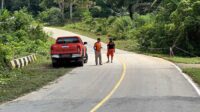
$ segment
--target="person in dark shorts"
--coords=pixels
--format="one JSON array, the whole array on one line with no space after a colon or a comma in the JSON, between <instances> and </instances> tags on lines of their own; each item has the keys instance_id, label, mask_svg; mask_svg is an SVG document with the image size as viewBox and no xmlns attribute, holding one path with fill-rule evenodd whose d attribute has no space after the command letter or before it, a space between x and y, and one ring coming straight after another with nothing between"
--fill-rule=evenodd
<instances>
[{"instance_id":1,"label":"person in dark shorts","mask_svg":"<svg viewBox=\"0 0 200 112\"><path fill-rule=\"evenodd\" d=\"M109 38L109 43L107 45L107 56L108 60L107 63L109 63L110 61L110 57L111 55L111 63L113 63L113 59L115 51L115 43L114 43L112 38Z\"/></svg>"}]
</instances>

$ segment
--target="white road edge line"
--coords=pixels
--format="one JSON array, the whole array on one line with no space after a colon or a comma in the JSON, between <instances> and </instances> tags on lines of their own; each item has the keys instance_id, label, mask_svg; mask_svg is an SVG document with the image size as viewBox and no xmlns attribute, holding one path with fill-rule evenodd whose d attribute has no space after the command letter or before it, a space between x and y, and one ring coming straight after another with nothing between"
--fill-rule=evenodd
<instances>
[{"instance_id":1,"label":"white road edge line","mask_svg":"<svg viewBox=\"0 0 200 112\"><path fill-rule=\"evenodd\" d=\"M197 93L199 97L200 95L200 90L198 86L187 74L183 73L182 69L175 64L171 62L170 62L183 76L192 86L195 90Z\"/></svg>"}]
</instances>

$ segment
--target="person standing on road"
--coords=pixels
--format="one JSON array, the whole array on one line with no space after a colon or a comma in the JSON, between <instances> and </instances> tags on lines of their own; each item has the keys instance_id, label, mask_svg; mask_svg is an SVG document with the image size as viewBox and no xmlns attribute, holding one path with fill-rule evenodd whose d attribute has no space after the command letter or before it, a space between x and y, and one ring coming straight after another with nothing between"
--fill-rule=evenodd
<instances>
[{"instance_id":1,"label":"person standing on road","mask_svg":"<svg viewBox=\"0 0 200 112\"><path fill-rule=\"evenodd\" d=\"M107 45L107 56L108 60L107 63L109 63L110 61L110 57L111 55L111 63L113 63L113 59L115 51L115 43L114 43L112 38L109 38L109 43Z\"/></svg>"},{"instance_id":2,"label":"person standing on road","mask_svg":"<svg viewBox=\"0 0 200 112\"><path fill-rule=\"evenodd\" d=\"M95 60L97 66L99 64L102 65L102 61L101 48L102 50L101 40L102 39L98 38L96 43L94 44L95 56Z\"/></svg>"}]
</instances>

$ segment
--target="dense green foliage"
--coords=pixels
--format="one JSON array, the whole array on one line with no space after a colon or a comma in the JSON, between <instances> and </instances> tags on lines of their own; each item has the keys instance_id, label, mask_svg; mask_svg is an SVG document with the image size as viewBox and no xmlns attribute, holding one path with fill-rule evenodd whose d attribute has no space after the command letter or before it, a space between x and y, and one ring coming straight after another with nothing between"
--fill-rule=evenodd
<instances>
[{"instance_id":1,"label":"dense green foliage","mask_svg":"<svg viewBox=\"0 0 200 112\"><path fill-rule=\"evenodd\" d=\"M41 22L44 22L48 24L49 25L59 25L63 24L64 20L63 21L61 10L58 8L53 7L53 8L48 9L40 13L38 17Z\"/></svg>"},{"instance_id":2,"label":"dense green foliage","mask_svg":"<svg viewBox=\"0 0 200 112\"><path fill-rule=\"evenodd\" d=\"M94 17L109 17L110 15L114 15L114 12L112 8L111 7L111 3L109 3L105 0L94 0L94 1L96 4L92 7L90 9L91 15Z\"/></svg>"},{"instance_id":3,"label":"dense green foliage","mask_svg":"<svg viewBox=\"0 0 200 112\"><path fill-rule=\"evenodd\" d=\"M139 37L138 35L140 45L142 45L148 47L161 47L163 48L174 47L176 46L195 54L200 55L200 49L199 51L200 45L200 37L199 39L200 31L200 20L199 22L200 13L196 13L200 11L200 9L195 7L200 7L199 1L197 0L181 0L178 4L174 4L173 2L166 0L161 5L157 14L156 15L156 21L151 25L146 25L141 29L140 33Z\"/></svg>"},{"instance_id":4,"label":"dense green foliage","mask_svg":"<svg viewBox=\"0 0 200 112\"><path fill-rule=\"evenodd\" d=\"M134 12L144 13L143 14L153 10L158 3L160 3L160 0L156 0L156 2L152 2L155 0L17 0L13 1L9 0L6 0L4 4L5 4L5 8L13 12L22 8L27 8L30 13L34 15L34 17L41 15L41 11L45 16L45 14L50 13L49 17L44 18L40 16L38 18L44 22L47 23L52 24L52 21L47 20L50 18L60 18L60 13L61 15L62 22L64 24L63 20L64 21L66 22L68 18L72 21L82 20L83 18L83 14L88 11L90 11L91 15L96 18L96 17L101 18L112 16L125 16L130 14L131 18ZM59 8L60 9L59 11L56 9L58 13L59 14L52 15L52 13L56 11L55 10L55 8ZM60 25L61 23L56 21L58 19L54 19L54 24ZM151 8L151 4L155 4L152 6Z\"/></svg>"},{"instance_id":5,"label":"dense green foliage","mask_svg":"<svg viewBox=\"0 0 200 112\"><path fill-rule=\"evenodd\" d=\"M41 9L40 4L41 0L3 0L5 1L4 5L5 5L4 7L10 11L13 12L17 10L21 10L19 9L26 7L28 10L29 11L34 15L37 15L38 13Z\"/></svg>"},{"instance_id":6,"label":"dense green foliage","mask_svg":"<svg viewBox=\"0 0 200 112\"><path fill-rule=\"evenodd\" d=\"M163 0L157 8L157 9L151 12L144 14L139 12L132 15L132 19L127 16L115 17L117 16L111 16L107 18L97 18L87 17L87 22L83 21L79 23L68 25L69 27L87 31L95 32L97 34L101 34L103 35L108 34L112 36L116 40L137 40L140 49L144 50L148 50L154 48L156 48L155 50L167 53L169 52L169 48L172 47L176 53L181 54L185 54L181 50L177 50L176 47L180 48L189 52L192 54L200 55L200 37L199 39L200 31L200 0L180 0L175 1L171 0ZM162 48L158 50L157 48ZM97 12L100 10L96 10Z\"/></svg>"},{"instance_id":7,"label":"dense green foliage","mask_svg":"<svg viewBox=\"0 0 200 112\"><path fill-rule=\"evenodd\" d=\"M49 44L47 41L47 35L43 32L42 28L43 30L42 26L35 21L34 20L30 14L24 9L22 10L16 11L13 13L8 12L10 11L4 10L0 12L1 16L0 17L0 76L3 68L5 70L9 60L26 55L33 53L46 54L46 51L44 50L48 49Z\"/></svg>"},{"instance_id":8,"label":"dense green foliage","mask_svg":"<svg viewBox=\"0 0 200 112\"><path fill-rule=\"evenodd\" d=\"M15 0L15 2L10 3L9 0L5 2L5 7L9 10L13 12L21 8L26 7L31 14L32 14L42 22L46 23L48 25L62 25L69 20L76 23L68 25L69 27L98 34L105 35L109 34L116 40L133 40L138 42L138 48L144 50L148 50L154 48L163 48L161 49L154 49L166 53L168 52L170 47L174 48L175 53L185 54L181 51L176 49L176 47L181 48L193 54L200 55L200 37L199 39L200 31L200 1L198 0L80 0L35 0L34 2L29 0Z\"/></svg>"},{"instance_id":9,"label":"dense green foliage","mask_svg":"<svg viewBox=\"0 0 200 112\"><path fill-rule=\"evenodd\" d=\"M134 16L134 20L130 20L132 19L128 16L124 16L120 17L111 16L108 18L93 18L89 16L87 16L85 20L81 22L73 24L67 25L67 27L71 27L72 28L81 30L86 31L94 32L94 33L103 35L107 35L107 34L111 36L116 40L122 40L135 39L136 36L139 35L139 30L147 24L148 25L152 24L155 20L153 19L154 17L155 16L151 14L143 15L135 14Z\"/></svg>"}]
</instances>

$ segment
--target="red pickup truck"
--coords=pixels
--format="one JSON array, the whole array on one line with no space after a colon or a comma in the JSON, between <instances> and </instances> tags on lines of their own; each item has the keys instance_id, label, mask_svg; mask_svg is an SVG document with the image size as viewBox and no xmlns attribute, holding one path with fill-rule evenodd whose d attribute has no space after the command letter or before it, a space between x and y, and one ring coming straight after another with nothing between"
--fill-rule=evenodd
<instances>
[{"instance_id":1,"label":"red pickup truck","mask_svg":"<svg viewBox=\"0 0 200 112\"><path fill-rule=\"evenodd\" d=\"M65 62L75 62L81 66L83 66L85 62L86 64L88 60L88 58L87 49L85 45L88 43L86 42L83 43L83 42L79 36L67 36L63 37L58 37L56 41L56 43L51 46L51 53L52 63L53 67L57 67L60 63Z\"/></svg>"}]
</instances>

